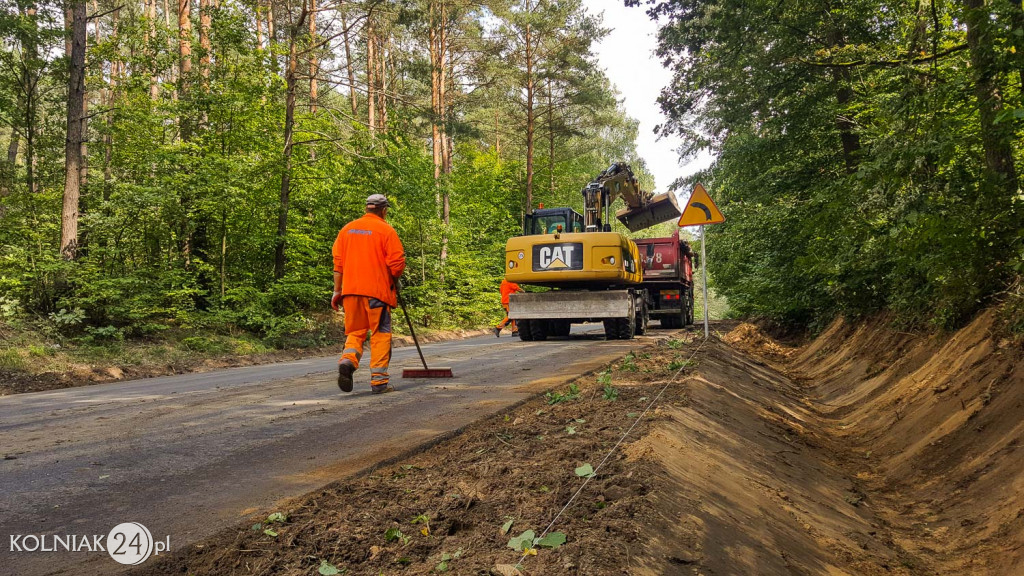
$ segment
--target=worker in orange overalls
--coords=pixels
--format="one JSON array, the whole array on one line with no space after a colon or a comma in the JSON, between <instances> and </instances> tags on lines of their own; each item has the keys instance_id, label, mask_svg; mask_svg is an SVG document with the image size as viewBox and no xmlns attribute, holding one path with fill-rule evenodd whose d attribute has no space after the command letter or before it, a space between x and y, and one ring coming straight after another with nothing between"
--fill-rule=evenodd
<instances>
[{"instance_id":1,"label":"worker in orange overalls","mask_svg":"<svg viewBox=\"0 0 1024 576\"><path fill-rule=\"evenodd\" d=\"M518 329L514 320L510 319L508 315L509 311L509 305L510 295L520 291L521 287L517 284L503 279L500 286L501 299L501 303L506 313L505 319L495 326L494 331L496 337L500 337L501 330L510 323L513 331L512 336L518 336Z\"/></svg>"},{"instance_id":2,"label":"worker in orange overalls","mask_svg":"<svg viewBox=\"0 0 1024 576\"><path fill-rule=\"evenodd\" d=\"M396 284L406 265L403 246L395 230L385 220L389 204L384 194L373 194L366 199L366 214L342 228L332 248L334 267L334 293L330 305L337 311L340 302L343 306L345 317L346 343L338 368L338 387L346 393L353 390L353 374L358 367L368 332L370 333L371 358L371 391L376 394L394 391L389 382L388 370L392 351L392 318L391 309L397 306Z\"/></svg>"}]
</instances>

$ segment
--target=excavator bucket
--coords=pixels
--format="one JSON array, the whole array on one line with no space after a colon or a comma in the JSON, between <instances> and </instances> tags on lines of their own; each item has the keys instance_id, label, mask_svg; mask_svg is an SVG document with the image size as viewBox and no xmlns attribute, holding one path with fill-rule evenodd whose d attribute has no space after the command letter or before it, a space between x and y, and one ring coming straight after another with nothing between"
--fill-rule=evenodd
<instances>
[{"instance_id":1,"label":"excavator bucket","mask_svg":"<svg viewBox=\"0 0 1024 576\"><path fill-rule=\"evenodd\" d=\"M616 216L630 231L635 232L672 219L679 219L681 212L675 194L671 192L666 192L652 196L650 202L640 208L632 209L628 208L617 211Z\"/></svg>"}]
</instances>

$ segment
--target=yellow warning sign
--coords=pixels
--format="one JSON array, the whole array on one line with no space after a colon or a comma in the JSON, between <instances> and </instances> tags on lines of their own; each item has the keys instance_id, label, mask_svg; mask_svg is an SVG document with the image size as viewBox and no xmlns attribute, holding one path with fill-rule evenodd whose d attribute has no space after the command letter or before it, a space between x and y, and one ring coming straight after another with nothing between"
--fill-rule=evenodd
<instances>
[{"instance_id":1,"label":"yellow warning sign","mask_svg":"<svg viewBox=\"0 0 1024 576\"><path fill-rule=\"evenodd\" d=\"M699 182L695 187L678 222L678 227L713 224L721 223L725 221L725 217L711 199L704 187Z\"/></svg>"}]
</instances>

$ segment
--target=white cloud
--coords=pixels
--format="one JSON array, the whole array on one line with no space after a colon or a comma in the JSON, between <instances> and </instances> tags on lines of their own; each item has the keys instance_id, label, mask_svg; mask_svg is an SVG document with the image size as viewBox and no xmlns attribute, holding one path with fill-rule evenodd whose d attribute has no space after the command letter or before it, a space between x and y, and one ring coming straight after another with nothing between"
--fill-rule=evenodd
<instances>
[{"instance_id":1,"label":"white cloud","mask_svg":"<svg viewBox=\"0 0 1024 576\"><path fill-rule=\"evenodd\" d=\"M710 156L703 155L680 166L678 150L682 142L678 136L658 137L654 134L654 128L665 120L657 101L661 89L671 82L671 72L664 68L654 52L657 41L657 24L648 17L643 7L626 8L622 0L583 0L588 12L595 14L604 12L603 26L612 30L595 48L599 63L624 99L624 106L628 114L640 122L637 150L654 176L657 191L663 191L675 180L707 167L712 160ZM682 192L684 202L689 194Z\"/></svg>"}]
</instances>

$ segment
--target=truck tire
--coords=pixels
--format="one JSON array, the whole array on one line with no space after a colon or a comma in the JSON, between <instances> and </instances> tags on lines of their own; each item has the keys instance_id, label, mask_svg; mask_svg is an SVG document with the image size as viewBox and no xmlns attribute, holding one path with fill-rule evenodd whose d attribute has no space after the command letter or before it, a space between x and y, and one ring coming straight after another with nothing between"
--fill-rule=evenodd
<instances>
[{"instance_id":1,"label":"truck tire","mask_svg":"<svg viewBox=\"0 0 1024 576\"><path fill-rule=\"evenodd\" d=\"M548 321L542 320L535 320L528 323L531 334L531 339L534 341L543 341L547 339L548 335Z\"/></svg>"},{"instance_id":2,"label":"truck tire","mask_svg":"<svg viewBox=\"0 0 1024 576\"><path fill-rule=\"evenodd\" d=\"M632 339L636 330L636 316L631 316L628 318L623 318L607 319L603 321L607 340L627 340Z\"/></svg>"},{"instance_id":3,"label":"truck tire","mask_svg":"<svg viewBox=\"0 0 1024 576\"><path fill-rule=\"evenodd\" d=\"M551 320L549 322L548 331L550 336L559 337L566 337L570 336L572 323L568 320Z\"/></svg>"},{"instance_id":4,"label":"truck tire","mask_svg":"<svg viewBox=\"0 0 1024 576\"><path fill-rule=\"evenodd\" d=\"M684 317L684 326L694 325L695 321L694 294L692 286L687 290L688 294L686 315Z\"/></svg>"},{"instance_id":5,"label":"truck tire","mask_svg":"<svg viewBox=\"0 0 1024 576\"><path fill-rule=\"evenodd\" d=\"M638 335L644 335L647 333L649 321L649 311L646 302L644 302L641 307L641 311L636 321L635 334Z\"/></svg>"},{"instance_id":6,"label":"truck tire","mask_svg":"<svg viewBox=\"0 0 1024 576\"><path fill-rule=\"evenodd\" d=\"M660 322L662 328L667 329L675 329L681 327L680 321L681 321L679 316L672 314L674 315L662 316Z\"/></svg>"},{"instance_id":7,"label":"truck tire","mask_svg":"<svg viewBox=\"0 0 1024 576\"><path fill-rule=\"evenodd\" d=\"M519 334L521 341L528 342L533 340L531 328L531 320L521 320L517 322L517 326Z\"/></svg>"},{"instance_id":8,"label":"truck tire","mask_svg":"<svg viewBox=\"0 0 1024 576\"><path fill-rule=\"evenodd\" d=\"M617 319L604 319L603 322L605 335L607 340L614 340L618 338Z\"/></svg>"}]
</instances>

